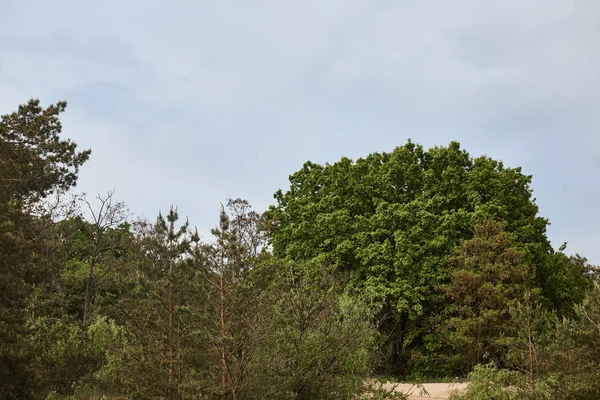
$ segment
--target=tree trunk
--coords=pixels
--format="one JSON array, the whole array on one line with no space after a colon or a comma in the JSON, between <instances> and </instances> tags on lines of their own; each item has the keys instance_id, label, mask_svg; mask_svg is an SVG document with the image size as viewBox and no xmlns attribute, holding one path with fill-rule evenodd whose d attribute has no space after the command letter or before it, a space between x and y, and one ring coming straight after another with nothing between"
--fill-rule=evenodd
<instances>
[{"instance_id":1,"label":"tree trunk","mask_svg":"<svg viewBox=\"0 0 600 400\"><path fill-rule=\"evenodd\" d=\"M527 323L528 335L529 359L529 377L532 383L533 383L533 378L534 378L533 374L534 356L534 347L532 339L531 324L531 310L528 310L528 319Z\"/></svg>"},{"instance_id":2,"label":"tree trunk","mask_svg":"<svg viewBox=\"0 0 600 400\"><path fill-rule=\"evenodd\" d=\"M225 340L226 336L225 313L225 286L223 269L221 270L220 285L220 314L221 336L222 343L221 348L221 396L222 400L225 400L226 396L227 378L227 365L226 344Z\"/></svg>"},{"instance_id":3,"label":"tree trunk","mask_svg":"<svg viewBox=\"0 0 600 400\"><path fill-rule=\"evenodd\" d=\"M36 308L36 288L35 281L32 285L32 293L31 312L31 317L30 315L32 325L35 326L36 324L35 318Z\"/></svg>"},{"instance_id":4,"label":"tree trunk","mask_svg":"<svg viewBox=\"0 0 600 400\"><path fill-rule=\"evenodd\" d=\"M168 385L168 399L171 400L172 398L172 385L173 379L174 357L173 334L173 261L174 260L170 259L169 280L169 328L168 332L169 350L169 362Z\"/></svg>"},{"instance_id":5,"label":"tree trunk","mask_svg":"<svg viewBox=\"0 0 600 400\"><path fill-rule=\"evenodd\" d=\"M90 266L86 287L86 293L85 297L83 315L82 320L84 324L89 316L93 294L93 290L95 275L94 277L97 259L97 255L95 255L92 260Z\"/></svg>"}]
</instances>

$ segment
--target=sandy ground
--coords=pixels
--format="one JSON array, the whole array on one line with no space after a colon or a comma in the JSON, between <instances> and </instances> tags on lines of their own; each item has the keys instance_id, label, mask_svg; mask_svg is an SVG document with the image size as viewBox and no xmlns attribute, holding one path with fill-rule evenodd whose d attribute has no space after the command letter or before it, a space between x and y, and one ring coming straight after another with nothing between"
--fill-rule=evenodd
<instances>
[{"instance_id":1,"label":"sandy ground","mask_svg":"<svg viewBox=\"0 0 600 400\"><path fill-rule=\"evenodd\" d=\"M409 395L409 400L443 400L448 399L449 395L454 391L464 390L468 383L425 383L421 384L428 394L422 393L422 389L410 384L397 384L395 390ZM392 388L393 384L389 383L386 388Z\"/></svg>"}]
</instances>

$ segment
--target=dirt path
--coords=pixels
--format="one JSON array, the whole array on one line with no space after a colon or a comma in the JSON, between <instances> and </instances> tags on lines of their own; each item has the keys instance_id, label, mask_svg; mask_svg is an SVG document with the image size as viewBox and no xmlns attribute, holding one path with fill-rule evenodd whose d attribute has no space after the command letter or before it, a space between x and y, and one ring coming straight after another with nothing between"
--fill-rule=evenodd
<instances>
[{"instance_id":1,"label":"dirt path","mask_svg":"<svg viewBox=\"0 0 600 400\"><path fill-rule=\"evenodd\" d=\"M449 395L454 391L464 390L468 383L425 383L421 384L428 394L422 393L422 389L418 388L411 384L397 384L395 390L409 395L409 400L443 400L448 399ZM385 386L390 389L394 386L390 383Z\"/></svg>"}]
</instances>

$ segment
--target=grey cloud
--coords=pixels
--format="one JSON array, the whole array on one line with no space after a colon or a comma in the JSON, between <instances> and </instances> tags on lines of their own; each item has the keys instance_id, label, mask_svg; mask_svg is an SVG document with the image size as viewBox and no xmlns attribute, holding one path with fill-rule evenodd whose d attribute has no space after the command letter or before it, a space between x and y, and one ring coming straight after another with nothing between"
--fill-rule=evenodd
<instances>
[{"instance_id":1,"label":"grey cloud","mask_svg":"<svg viewBox=\"0 0 600 400\"><path fill-rule=\"evenodd\" d=\"M350 52L338 60L333 68L348 76L339 82L371 77L382 79L415 96L415 101L422 101L429 107L437 102L446 107L449 103L459 111L469 112L481 105L487 106L501 98L513 97L512 103L536 102L538 97L545 97L543 101L564 101L574 97L568 91L578 91L594 76L593 69L600 61L599 55L591 56L585 49L600 45L600 30L591 12L599 7L589 2L575 2L584 5L573 12L571 3L553 2L544 8L540 2L506 1L483 3L459 3L435 2L436 14L426 14L424 8L400 3L374 21L366 33L368 39L356 43ZM497 92L489 98L490 90ZM582 41L590 44L581 46Z\"/></svg>"},{"instance_id":2,"label":"grey cloud","mask_svg":"<svg viewBox=\"0 0 600 400\"><path fill-rule=\"evenodd\" d=\"M96 118L101 118L105 120L126 119L128 110L125 106L131 99L131 91L123 84L113 81L94 81L87 82L64 89L60 89L55 92L58 96L64 99L68 99L69 104L85 112L89 117Z\"/></svg>"},{"instance_id":3,"label":"grey cloud","mask_svg":"<svg viewBox=\"0 0 600 400\"><path fill-rule=\"evenodd\" d=\"M70 56L90 61L120 66L137 67L140 63L135 50L133 46L114 35L77 36L71 32L57 30L46 36L34 38L28 37L8 37L0 38L0 49L29 53L34 53L46 57L59 57Z\"/></svg>"},{"instance_id":4,"label":"grey cloud","mask_svg":"<svg viewBox=\"0 0 600 400\"><path fill-rule=\"evenodd\" d=\"M115 35L99 35L87 37L79 37L67 32L58 32L51 36L49 47L52 49L61 49L77 57L98 62L103 62L130 67L139 67L140 63L134 46Z\"/></svg>"}]
</instances>

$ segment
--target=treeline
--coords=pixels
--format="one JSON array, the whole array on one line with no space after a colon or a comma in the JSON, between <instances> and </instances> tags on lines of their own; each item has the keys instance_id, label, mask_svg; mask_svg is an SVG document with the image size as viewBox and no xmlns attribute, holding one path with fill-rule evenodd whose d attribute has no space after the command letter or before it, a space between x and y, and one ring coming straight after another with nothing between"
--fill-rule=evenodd
<instances>
[{"instance_id":1,"label":"treeline","mask_svg":"<svg viewBox=\"0 0 600 400\"><path fill-rule=\"evenodd\" d=\"M276 204L260 215L243 199L230 200L215 213L217 223L210 238L201 238L174 206L152 222L132 219L126 206L110 192L94 199L81 195L69 197L90 151L78 151L76 144L61 137L60 117L66 102L44 108L35 99L0 120L0 399L347 399L391 396L372 383L375 376L414 380L473 375L473 382L465 398L600 398L600 296L595 268L580 257L570 257L552 248L546 236L547 221L539 216L529 185L532 178L487 157L473 158L456 143L427 150L411 142L392 151L353 161L345 158L331 165L308 164L290 177L290 189L276 192ZM482 397L480 386L500 392Z\"/></svg>"},{"instance_id":2,"label":"treeline","mask_svg":"<svg viewBox=\"0 0 600 400\"><path fill-rule=\"evenodd\" d=\"M78 152L74 143L60 138L59 114L66 108L64 102L44 109L33 100L1 120L0 278L0 398L5 399L213 399L291 399L348 398L363 391L363 382L370 375L376 335L368 309L343 293L344 278L330 266L279 261L270 254L265 234L265 219L242 200L231 200L221 209L210 241L203 241L173 207L154 222L132 221L125 205L115 200L112 192L92 200L80 195L71 201L60 200L75 184L79 167L88 159L89 151Z\"/></svg>"}]
</instances>

